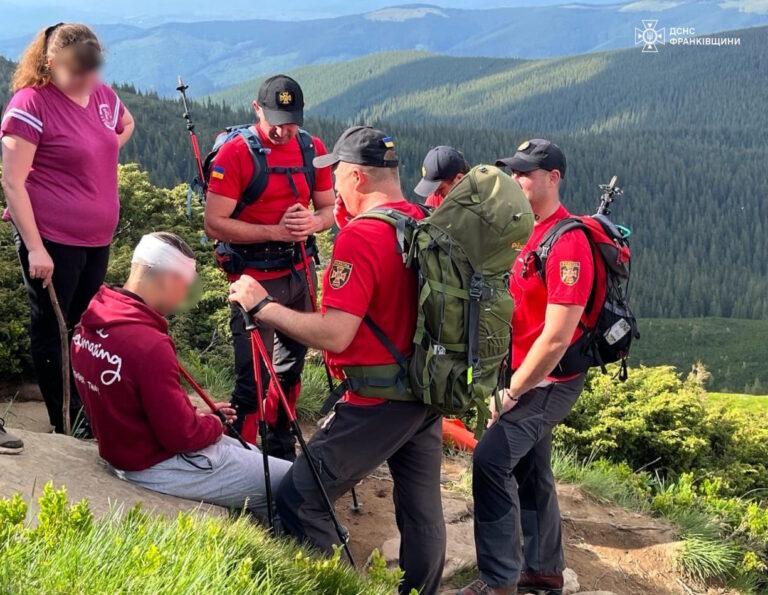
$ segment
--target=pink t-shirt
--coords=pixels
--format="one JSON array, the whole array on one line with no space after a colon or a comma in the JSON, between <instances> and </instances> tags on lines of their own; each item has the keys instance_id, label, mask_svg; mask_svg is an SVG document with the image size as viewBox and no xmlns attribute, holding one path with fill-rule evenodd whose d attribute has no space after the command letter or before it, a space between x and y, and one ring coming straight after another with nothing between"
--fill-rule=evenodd
<instances>
[{"instance_id":1,"label":"pink t-shirt","mask_svg":"<svg viewBox=\"0 0 768 595\"><path fill-rule=\"evenodd\" d=\"M117 184L117 168L119 148L117 135L123 131L122 119L124 108L114 91L107 84L100 84L91 95L89 105L84 108L72 101L52 83L42 87L20 89L11 99L3 116L0 135L15 135L38 146L26 183L38 229L43 238L66 245L94 247L110 245L119 217L119 204Z\"/></svg>"}]
</instances>

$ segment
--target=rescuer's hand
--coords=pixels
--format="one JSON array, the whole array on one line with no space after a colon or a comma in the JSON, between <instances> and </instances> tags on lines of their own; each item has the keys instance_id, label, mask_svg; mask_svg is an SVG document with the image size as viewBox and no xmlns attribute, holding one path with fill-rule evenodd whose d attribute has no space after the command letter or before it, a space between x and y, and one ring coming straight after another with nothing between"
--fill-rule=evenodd
<instances>
[{"instance_id":1,"label":"rescuer's hand","mask_svg":"<svg viewBox=\"0 0 768 595\"><path fill-rule=\"evenodd\" d=\"M264 288L258 281L247 275L242 275L239 279L230 285L230 290L229 301L232 303L238 303L247 311L249 311L262 301L268 294Z\"/></svg>"}]
</instances>

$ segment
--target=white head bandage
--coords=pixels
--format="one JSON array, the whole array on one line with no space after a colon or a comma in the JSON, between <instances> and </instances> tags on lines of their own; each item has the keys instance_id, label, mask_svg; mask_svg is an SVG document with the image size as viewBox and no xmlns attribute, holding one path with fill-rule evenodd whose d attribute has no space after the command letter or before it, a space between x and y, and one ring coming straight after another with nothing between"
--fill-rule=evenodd
<instances>
[{"instance_id":1,"label":"white head bandage","mask_svg":"<svg viewBox=\"0 0 768 595\"><path fill-rule=\"evenodd\" d=\"M150 234L143 236L133 253L131 264L140 264L155 269L177 273L190 283L196 279L196 265L195 260L186 256L175 247Z\"/></svg>"}]
</instances>

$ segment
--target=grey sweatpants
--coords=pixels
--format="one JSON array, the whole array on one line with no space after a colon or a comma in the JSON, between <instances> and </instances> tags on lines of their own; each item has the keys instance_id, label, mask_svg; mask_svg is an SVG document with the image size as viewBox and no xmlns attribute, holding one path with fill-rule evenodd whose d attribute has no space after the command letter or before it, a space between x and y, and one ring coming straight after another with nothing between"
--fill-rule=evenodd
<instances>
[{"instance_id":1,"label":"grey sweatpants","mask_svg":"<svg viewBox=\"0 0 768 595\"><path fill-rule=\"evenodd\" d=\"M438 592L445 558L446 537L441 502L440 480L442 451L441 417L420 403L388 401L380 405L362 406L343 402L336 405L335 411L312 437L308 446L330 500L336 500L386 461L392 474L396 521L401 537L399 563L405 574L400 587L400 593L410 593L412 588L424 595L434 595ZM318 490L305 456L300 455L281 486L276 505L286 532L330 554L339 541L326 506Z\"/></svg>"},{"instance_id":2,"label":"grey sweatpants","mask_svg":"<svg viewBox=\"0 0 768 595\"><path fill-rule=\"evenodd\" d=\"M551 463L552 428L563 420L576 402L584 386L584 374L573 380L533 389L522 396L519 402L485 433L476 448L473 458L473 486L476 553L481 579L494 588L516 585L522 569L545 575L561 572L565 566L561 540L561 521ZM524 537L523 547L520 540L521 529Z\"/></svg>"},{"instance_id":3,"label":"grey sweatpants","mask_svg":"<svg viewBox=\"0 0 768 595\"><path fill-rule=\"evenodd\" d=\"M154 491L188 499L235 508L246 507L262 517L266 517L267 509L263 462L263 455L254 445L250 451L243 448L239 442L224 435L220 441L201 450L174 456L142 471L122 471L111 468L118 477ZM269 457L269 467L273 494L276 494L278 486L291 467L291 463L280 459Z\"/></svg>"}]
</instances>

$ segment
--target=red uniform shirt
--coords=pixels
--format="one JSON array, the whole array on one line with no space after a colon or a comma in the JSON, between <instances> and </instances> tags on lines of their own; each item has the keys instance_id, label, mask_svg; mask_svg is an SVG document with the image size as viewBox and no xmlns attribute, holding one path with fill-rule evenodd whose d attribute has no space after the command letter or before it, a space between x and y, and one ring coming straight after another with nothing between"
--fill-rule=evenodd
<instances>
[{"instance_id":1,"label":"red uniform shirt","mask_svg":"<svg viewBox=\"0 0 768 595\"><path fill-rule=\"evenodd\" d=\"M352 221L339 232L334 246L332 263L326 271L323 279L322 308L335 308L362 318L367 314L405 356L410 356L417 314L417 301L418 281L414 272L406 268L397 249L395 229L386 222L369 219L358 219ZM391 364L396 361L363 321L348 348L340 353L326 353L327 362L337 378L343 378L342 365L374 365ZM417 219L423 219L424 213L417 205L404 201L381 205L386 208L391 208ZM347 393L343 400L356 404L369 405L384 403L384 399L374 399Z\"/></svg>"},{"instance_id":2,"label":"red uniform shirt","mask_svg":"<svg viewBox=\"0 0 768 595\"><path fill-rule=\"evenodd\" d=\"M215 158L208 188L210 192L227 197L235 201L239 200L252 178L254 171L253 158L245 141L241 136L237 136L221 147ZM270 173L265 191L256 202L246 207L237 219L252 224L273 225L278 224L289 207L297 202L286 175L279 173ZM285 145L276 145L267 138L258 126L254 126L264 148L271 151L266 155L267 167L303 167L303 155L297 138ZM312 193L330 190L333 185L331 167L321 168L317 169L314 188L310 190L304 173L294 173L292 177L299 194L298 202L308 208ZM246 269L245 273L258 280L275 279L290 273L290 269L266 272ZM321 140L316 137L312 137L317 155L324 155L328 152ZM234 280L238 276L231 276L230 280Z\"/></svg>"},{"instance_id":3,"label":"red uniform shirt","mask_svg":"<svg viewBox=\"0 0 768 595\"><path fill-rule=\"evenodd\" d=\"M512 367L517 370L544 328L547 304L554 304L587 306L595 277L593 252L586 236L581 230L568 231L553 246L546 265L546 286L535 269L528 255L537 249L541 240L556 222L571 216L562 204L557 211L545 220L537 223L530 238L524 247L514 265L510 282L510 290L516 303L512 321ZM582 330L577 328L571 343L581 336ZM593 325L593 321L582 318L588 327ZM596 287L597 292L604 292L604 288ZM563 381L568 378L548 379ZM598 280L602 278L604 283L604 276L598 275Z\"/></svg>"}]
</instances>

